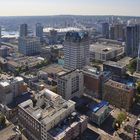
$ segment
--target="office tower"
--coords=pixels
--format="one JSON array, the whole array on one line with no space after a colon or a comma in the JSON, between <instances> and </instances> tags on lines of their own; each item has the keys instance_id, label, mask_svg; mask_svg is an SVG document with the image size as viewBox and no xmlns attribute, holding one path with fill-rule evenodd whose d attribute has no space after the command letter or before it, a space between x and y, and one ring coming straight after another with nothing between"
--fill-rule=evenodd
<instances>
[{"instance_id":1,"label":"office tower","mask_svg":"<svg viewBox=\"0 0 140 140\"><path fill-rule=\"evenodd\" d=\"M39 37L41 42L43 39L43 25L42 27L41 23L37 23L36 26L36 37Z\"/></svg>"},{"instance_id":2,"label":"office tower","mask_svg":"<svg viewBox=\"0 0 140 140\"><path fill-rule=\"evenodd\" d=\"M83 115L78 114L75 110L75 102L74 102L70 100L66 101L62 97L47 89L45 89L38 94L36 94L35 100L28 100L20 104L18 110L18 116L19 126L25 129L25 133L28 138L28 139L35 140L71 140L75 139L78 135L82 134L83 132L87 127L87 117Z\"/></svg>"},{"instance_id":3,"label":"office tower","mask_svg":"<svg viewBox=\"0 0 140 140\"><path fill-rule=\"evenodd\" d=\"M18 45L19 49L19 52L23 54L28 56L33 55L39 54L40 52L40 39L37 37L19 37L19 47Z\"/></svg>"},{"instance_id":4,"label":"office tower","mask_svg":"<svg viewBox=\"0 0 140 140\"><path fill-rule=\"evenodd\" d=\"M123 24L117 23L119 24L115 24L110 27L110 38L114 40L118 40L123 41L125 40L125 25Z\"/></svg>"},{"instance_id":5,"label":"office tower","mask_svg":"<svg viewBox=\"0 0 140 140\"><path fill-rule=\"evenodd\" d=\"M102 33L103 37L106 37L104 38L109 39L109 23L102 23Z\"/></svg>"},{"instance_id":6,"label":"office tower","mask_svg":"<svg viewBox=\"0 0 140 140\"><path fill-rule=\"evenodd\" d=\"M75 71L71 71L62 75L58 77L58 81L57 90L59 95L61 95L64 99L68 100L73 98L74 97L78 97L82 96L84 88L83 87L83 74L82 72L78 70L73 70Z\"/></svg>"},{"instance_id":7,"label":"office tower","mask_svg":"<svg viewBox=\"0 0 140 140\"><path fill-rule=\"evenodd\" d=\"M26 37L28 34L28 28L27 24L21 24L20 27L20 37Z\"/></svg>"},{"instance_id":8,"label":"office tower","mask_svg":"<svg viewBox=\"0 0 140 140\"><path fill-rule=\"evenodd\" d=\"M51 30L50 31L50 36L49 43L53 45L53 44L57 44L58 34L57 30L53 30L55 29Z\"/></svg>"},{"instance_id":9,"label":"office tower","mask_svg":"<svg viewBox=\"0 0 140 140\"><path fill-rule=\"evenodd\" d=\"M1 46L1 25L0 27L0 48Z\"/></svg>"},{"instance_id":10,"label":"office tower","mask_svg":"<svg viewBox=\"0 0 140 140\"><path fill-rule=\"evenodd\" d=\"M140 72L140 44L139 46L138 54L137 63L137 72Z\"/></svg>"},{"instance_id":11,"label":"office tower","mask_svg":"<svg viewBox=\"0 0 140 140\"><path fill-rule=\"evenodd\" d=\"M74 69L81 69L85 66L88 65L89 61L89 37L88 33L83 31L78 32L74 31L70 31L72 32L67 32L65 37L64 46L64 68L73 70Z\"/></svg>"},{"instance_id":12,"label":"office tower","mask_svg":"<svg viewBox=\"0 0 140 140\"><path fill-rule=\"evenodd\" d=\"M126 31L126 43L125 52L127 56L133 57L137 57L138 53L138 51L140 40L140 25L136 25L138 24L134 25L131 25L127 26Z\"/></svg>"}]
</instances>

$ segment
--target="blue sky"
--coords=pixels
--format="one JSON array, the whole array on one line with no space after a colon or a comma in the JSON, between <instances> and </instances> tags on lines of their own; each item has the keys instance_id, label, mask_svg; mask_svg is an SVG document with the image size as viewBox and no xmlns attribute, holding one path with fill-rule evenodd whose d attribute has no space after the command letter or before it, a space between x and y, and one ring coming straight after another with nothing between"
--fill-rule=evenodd
<instances>
[{"instance_id":1,"label":"blue sky","mask_svg":"<svg viewBox=\"0 0 140 140\"><path fill-rule=\"evenodd\" d=\"M129 15L140 16L140 0L0 0L0 16L21 15L55 15L64 14L62 15L68 14L81 15L79 14L86 15Z\"/></svg>"}]
</instances>

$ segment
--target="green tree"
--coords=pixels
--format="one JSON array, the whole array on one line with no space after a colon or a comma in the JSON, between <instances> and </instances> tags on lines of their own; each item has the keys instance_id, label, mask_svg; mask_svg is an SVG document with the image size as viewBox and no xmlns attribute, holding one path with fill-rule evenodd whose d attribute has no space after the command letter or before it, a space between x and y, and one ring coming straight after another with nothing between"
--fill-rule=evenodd
<instances>
[{"instance_id":1,"label":"green tree","mask_svg":"<svg viewBox=\"0 0 140 140\"><path fill-rule=\"evenodd\" d=\"M0 114L0 124L1 126L5 126L6 122L5 116L2 114Z\"/></svg>"},{"instance_id":2,"label":"green tree","mask_svg":"<svg viewBox=\"0 0 140 140\"><path fill-rule=\"evenodd\" d=\"M127 117L126 113L122 112L120 113L119 113L117 117L114 121L112 127L116 130L118 130L120 127L123 121L125 121Z\"/></svg>"},{"instance_id":3,"label":"green tree","mask_svg":"<svg viewBox=\"0 0 140 140\"><path fill-rule=\"evenodd\" d=\"M137 59L133 59L130 63L129 62L128 69L131 73L132 74L136 71L137 63Z\"/></svg>"}]
</instances>

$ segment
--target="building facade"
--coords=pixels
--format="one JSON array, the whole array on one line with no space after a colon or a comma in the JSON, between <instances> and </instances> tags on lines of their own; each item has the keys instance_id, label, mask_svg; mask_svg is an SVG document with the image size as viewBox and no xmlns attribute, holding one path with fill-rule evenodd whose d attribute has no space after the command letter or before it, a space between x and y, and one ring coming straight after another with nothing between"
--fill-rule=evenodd
<instances>
[{"instance_id":1,"label":"building facade","mask_svg":"<svg viewBox=\"0 0 140 140\"><path fill-rule=\"evenodd\" d=\"M40 92L41 93L37 95L35 100L28 100L25 102L20 104L19 107L18 114L19 126L20 126L25 129L25 133L26 135L29 139L38 140L57 140L54 138L58 136L52 134L54 133L50 131L49 133L48 131L53 129L53 127L55 132L55 128L59 126L57 125L68 117L74 112L75 112L75 103L72 101L71 100L67 101L65 100L60 96L46 89L44 89L44 90ZM61 129L61 133L66 134L65 131L65 129ZM63 140L63 137L59 139L59 140ZM68 128L71 129L73 128Z\"/></svg>"},{"instance_id":2,"label":"building facade","mask_svg":"<svg viewBox=\"0 0 140 140\"><path fill-rule=\"evenodd\" d=\"M72 31L74 32L67 32L65 37L64 46L64 68L72 70L75 69L81 69L85 66L88 65L89 61L89 36L87 32L76 32Z\"/></svg>"},{"instance_id":3,"label":"building facade","mask_svg":"<svg viewBox=\"0 0 140 140\"><path fill-rule=\"evenodd\" d=\"M84 90L83 84L84 86L83 74L82 72L78 70L73 70L75 71L71 71L60 76L58 78L57 90L58 94L62 96L64 99L68 100L76 96L79 97L83 94Z\"/></svg>"},{"instance_id":4,"label":"building facade","mask_svg":"<svg viewBox=\"0 0 140 140\"><path fill-rule=\"evenodd\" d=\"M28 25L26 24L21 24L20 27L20 37L26 37L28 34Z\"/></svg>"},{"instance_id":5,"label":"building facade","mask_svg":"<svg viewBox=\"0 0 140 140\"><path fill-rule=\"evenodd\" d=\"M37 37L19 37L19 52L23 54L28 56L35 55L40 53L40 39Z\"/></svg>"},{"instance_id":6,"label":"building facade","mask_svg":"<svg viewBox=\"0 0 140 140\"><path fill-rule=\"evenodd\" d=\"M119 108L122 109L122 108L128 111L132 105L133 101L134 91L133 87L131 87L122 83L117 82L112 80L107 81L104 85L104 87L103 100L109 101L108 102L113 105L114 105Z\"/></svg>"},{"instance_id":7,"label":"building facade","mask_svg":"<svg viewBox=\"0 0 140 140\"><path fill-rule=\"evenodd\" d=\"M139 46L140 40L140 25L129 25L128 27L127 25L126 32L126 43L125 52L127 56L133 57L137 57L138 53Z\"/></svg>"},{"instance_id":8,"label":"building facade","mask_svg":"<svg viewBox=\"0 0 140 140\"><path fill-rule=\"evenodd\" d=\"M36 26L36 37L39 37L41 42L43 41L43 25L42 27L41 23L37 23Z\"/></svg>"},{"instance_id":9,"label":"building facade","mask_svg":"<svg viewBox=\"0 0 140 140\"><path fill-rule=\"evenodd\" d=\"M97 69L97 68L87 66L87 68L86 66L83 70L84 80L84 93L88 94L90 96L97 98L102 98L102 94L103 82L103 73L98 70Z\"/></svg>"},{"instance_id":10,"label":"building facade","mask_svg":"<svg viewBox=\"0 0 140 140\"><path fill-rule=\"evenodd\" d=\"M103 37L106 37L104 38L109 39L109 23L102 23L102 33Z\"/></svg>"}]
</instances>

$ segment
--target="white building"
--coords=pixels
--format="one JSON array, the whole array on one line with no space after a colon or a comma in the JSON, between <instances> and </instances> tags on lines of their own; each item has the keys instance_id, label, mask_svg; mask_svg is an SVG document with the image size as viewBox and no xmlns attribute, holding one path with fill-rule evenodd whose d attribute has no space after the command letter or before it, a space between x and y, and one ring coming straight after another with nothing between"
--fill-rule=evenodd
<instances>
[{"instance_id":1,"label":"white building","mask_svg":"<svg viewBox=\"0 0 140 140\"><path fill-rule=\"evenodd\" d=\"M62 96L63 98L67 100L71 99L76 96L79 97L83 94L84 87L83 82L84 82L83 78L83 74L82 72L78 70L73 70L75 71L71 71L62 75L58 77L57 90L58 94Z\"/></svg>"},{"instance_id":2,"label":"white building","mask_svg":"<svg viewBox=\"0 0 140 140\"><path fill-rule=\"evenodd\" d=\"M48 137L48 131L53 128L66 118L72 113L75 111L75 103L72 101L71 100L67 101L62 98L62 97L47 89L42 90L37 96L35 101L29 100L28 100L24 102L19 105L18 114L19 125L24 128L25 128L25 130L29 139L40 140L48 140L53 139ZM64 131L66 130L63 130L60 132Z\"/></svg>"},{"instance_id":3,"label":"white building","mask_svg":"<svg viewBox=\"0 0 140 140\"><path fill-rule=\"evenodd\" d=\"M5 105L6 105L12 102L14 98L21 95L22 93L27 91L27 86L24 82L23 78L19 77L16 77L14 78L3 80L0 81L0 102Z\"/></svg>"},{"instance_id":4,"label":"white building","mask_svg":"<svg viewBox=\"0 0 140 140\"><path fill-rule=\"evenodd\" d=\"M79 32L71 31L72 32L67 32L65 37L64 48L64 68L72 70L75 69L81 69L86 65L88 65L89 61L89 36L87 32L81 32L83 31Z\"/></svg>"}]
</instances>

